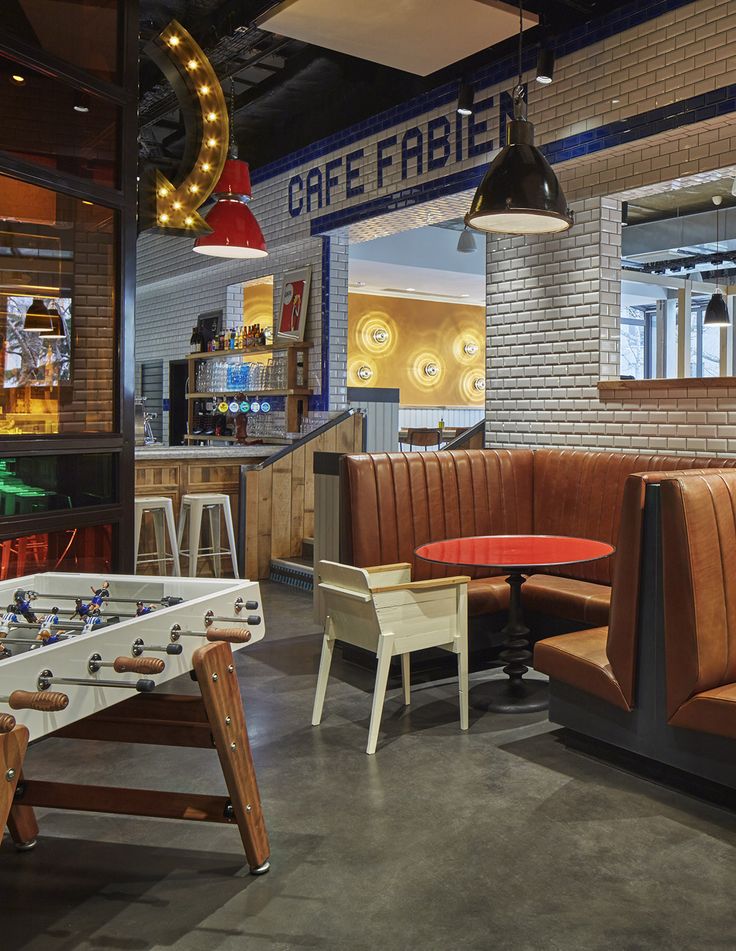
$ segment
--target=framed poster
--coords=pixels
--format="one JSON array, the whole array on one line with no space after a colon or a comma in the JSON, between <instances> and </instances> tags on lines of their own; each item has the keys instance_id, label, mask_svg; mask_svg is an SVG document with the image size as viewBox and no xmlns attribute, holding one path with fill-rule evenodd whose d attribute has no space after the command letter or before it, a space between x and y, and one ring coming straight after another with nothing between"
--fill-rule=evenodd
<instances>
[{"instance_id":1,"label":"framed poster","mask_svg":"<svg viewBox=\"0 0 736 951\"><path fill-rule=\"evenodd\" d=\"M206 344L221 332L223 328L223 311L221 309L199 314L197 318L197 327Z\"/></svg>"},{"instance_id":2,"label":"framed poster","mask_svg":"<svg viewBox=\"0 0 736 951\"><path fill-rule=\"evenodd\" d=\"M279 312L278 337L299 341L304 340L304 335L308 308L311 280L311 265L302 268L285 272L281 303Z\"/></svg>"}]
</instances>

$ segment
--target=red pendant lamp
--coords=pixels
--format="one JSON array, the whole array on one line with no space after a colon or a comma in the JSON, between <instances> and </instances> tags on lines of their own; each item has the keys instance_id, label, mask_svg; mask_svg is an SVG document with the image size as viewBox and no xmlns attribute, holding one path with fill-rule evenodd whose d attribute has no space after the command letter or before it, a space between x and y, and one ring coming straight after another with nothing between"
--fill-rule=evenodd
<instances>
[{"instance_id":1,"label":"red pendant lamp","mask_svg":"<svg viewBox=\"0 0 736 951\"><path fill-rule=\"evenodd\" d=\"M207 223L213 229L210 233L200 236L195 240L193 249L196 253L217 257L243 259L265 257L268 253L264 237L259 224L247 204L251 198L251 185L248 163L239 160L233 129L234 105L231 85L230 134L229 155L219 180L213 191L216 201L206 216Z\"/></svg>"}]
</instances>

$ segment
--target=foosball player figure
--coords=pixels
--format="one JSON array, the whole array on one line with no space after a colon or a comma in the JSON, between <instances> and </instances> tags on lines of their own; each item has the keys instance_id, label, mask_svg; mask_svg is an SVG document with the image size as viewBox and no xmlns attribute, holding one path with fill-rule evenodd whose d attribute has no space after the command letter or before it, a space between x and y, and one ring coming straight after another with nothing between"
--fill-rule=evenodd
<instances>
[{"instance_id":1,"label":"foosball player figure","mask_svg":"<svg viewBox=\"0 0 736 951\"><path fill-rule=\"evenodd\" d=\"M110 584L108 581L104 581L100 587L96 589L92 587L89 589L94 593L90 603L95 605L99 608L101 608L105 602L110 598L110 594L109 590Z\"/></svg>"},{"instance_id":2,"label":"foosball player figure","mask_svg":"<svg viewBox=\"0 0 736 951\"><path fill-rule=\"evenodd\" d=\"M147 605L142 601L136 601L136 616L140 617L149 614L155 610L155 606L152 604Z\"/></svg>"},{"instance_id":3,"label":"foosball player figure","mask_svg":"<svg viewBox=\"0 0 736 951\"><path fill-rule=\"evenodd\" d=\"M32 601L36 597L35 592L29 591L27 592L22 589L18 589L14 592L13 599L13 604L8 607L8 611L20 615L27 621L33 623L37 622L38 618L32 608Z\"/></svg>"},{"instance_id":4,"label":"foosball player figure","mask_svg":"<svg viewBox=\"0 0 736 951\"><path fill-rule=\"evenodd\" d=\"M100 613L99 606L91 602L86 604L82 598L75 598L75 610L71 617L73 620L76 616L83 620L92 618Z\"/></svg>"}]
</instances>

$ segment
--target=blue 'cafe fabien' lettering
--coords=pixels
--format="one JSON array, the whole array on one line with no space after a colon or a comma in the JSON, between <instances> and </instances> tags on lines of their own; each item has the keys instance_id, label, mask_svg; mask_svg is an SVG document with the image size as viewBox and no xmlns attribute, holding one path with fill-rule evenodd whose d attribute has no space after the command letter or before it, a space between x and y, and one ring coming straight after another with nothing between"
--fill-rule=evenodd
<instances>
[{"instance_id":1,"label":"blue 'cafe fabien' lettering","mask_svg":"<svg viewBox=\"0 0 736 951\"><path fill-rule=\"evenodd\" d=\"M292 177L288 185L288 205L290 216L297 217L303 213L311 214L328 207L335 201L348 200L364 194L370 166L375 169L375 179L378 190L385 186L393 168L399 169L402 181L444 168L450 163L484 154L493 149L493 142L488 136L488 113L493 105L493 97L476 103L474 116L464 117L457 115L435 117L400 134L391 134L379 140L372 149L358 148Z\"/></svg>"}]
</instances>

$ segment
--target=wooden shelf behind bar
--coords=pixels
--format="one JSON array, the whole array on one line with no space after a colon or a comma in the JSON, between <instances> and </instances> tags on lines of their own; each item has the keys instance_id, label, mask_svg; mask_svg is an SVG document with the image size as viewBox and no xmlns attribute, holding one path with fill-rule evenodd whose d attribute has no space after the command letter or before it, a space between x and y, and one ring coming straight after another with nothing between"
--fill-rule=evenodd
<instances>
[{"instance_id":1,"label":"wooden shelf behind bar","mask_svg":"<svg viewBox=\"0 0 736 951\"><path fill-rule=\"evenodd\" d=\"M219 357L240 356L255 356L267 354L273 352L281 352L291 350L306 350L313 346L312 342L294 342L290 343L277 344L260 347L252 347L245 349L228 349L206 352L194 353L187 355L187 359L192 360L210 359Z\"/></svg>"},{"instance_id":2,"label":"wooden shelf behind bar","mask_svg":"<svg viewBox=\"0 0 736 951\"><path fill-rule=\"evenodd\" d=\"M225 399L229 397L234 397L238 394L242 393L248 396L302 396L304 397L312 395L312 390L308 388L278 389L261 390L249 389L246 388L241 390L222 391L197 393L191 393L187 395L187 400L212 398L220 396Z\"/></svg>"}]
</instances>

